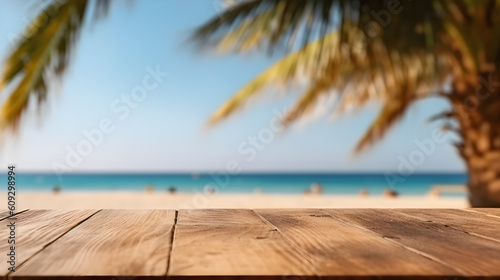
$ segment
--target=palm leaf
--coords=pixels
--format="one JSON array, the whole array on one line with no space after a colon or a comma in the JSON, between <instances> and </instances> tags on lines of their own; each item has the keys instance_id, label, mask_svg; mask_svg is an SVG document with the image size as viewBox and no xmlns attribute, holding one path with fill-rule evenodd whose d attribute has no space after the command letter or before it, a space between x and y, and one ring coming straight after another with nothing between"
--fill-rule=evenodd
<instances>
[{"instance_id":1,"label":"palm leaf","mask_svg":"<svg viewBox=\"0 0 500 280\"><path fill-rule=\"evenodd\" d=\"M27 110L31 97L40 108L46 98L50 83L48 79L52 76L59 77L64 74L73 51L75 41L79 36L89 4L88 0L54 0L48 4L32 22L24 34L30 34L19 41L7 57L2 75L0 79L0 93L4 92L6 88L13 88L9 96L0 108L0 129L11 128L15 130L23 113ZM109 0L101 0L96 3L96 7L100 12L96 16L101 16L108 10Z\"/></svg>"},{"instance_id":2,"label":"palm leaf","mask_svg":"<svg viewBox=\"0 0 500 280\"><path fill-rule=\"evenodd\" d=\"M318 55L321 53L321 46L319 41L307 45L301 50L287 56L265 71L239 91L218 110L211 118L209 122L213 124L222 120L242 108L245 102L262 92L265 88L271 85L280 85L285 86L302 76L307 75L306 79L316 79L321 73L325 72L328 65L324 60L317 60ZM331 50L336 50L334 45L338 42L337 37L338 33L332 33L325 37L325 41L324 45L329 46ZM332 53L328 53L333 58L338 54Z\"/></svg>"},{"instance_id":3,"label":"palm leaf","mask_svg":"<svg viewBox=\"0 0 500 280\"><path fill-rule=\"evenodd\" d=\"M291 85L306 78L308 88L288 114L285 123L289 125L301 117L312 113L324 95L338 95L338 102L332 113L338 114L362 106L372 100L382 102L383 106L379 115L359 142L356 151L362 150L381 138L396 121L400 119L415 100L440 91L446 80L459 80L463 77L474 77L486 67L499 66L500 40L495 36L500 30L500 0L462 0L450 1L444 0L408 1L400 11L390 14L390 22L385 26L378 25L372 13L387 12L388 0L331 0L290 1L280 0L253 0L240 3L198 29L193 36L201 45L216 47L223 51L248 51L256 48L267 47L269 51L280 50L291 52L241 89L212 116L209 123L216 123L228 117L243 107L247 101L260 95L266 87L280 85ZM304 42L295 50L297 40ZM372 33L367 27L375 27ZM486 35L477 31L484 30Z\"/></svg>"},{"instance_id":4,"label":"palm leaf","mask_svg":"<svg viewBox=\"0 0 500 280\"><path fill-rule=\"evenodd\" d=\"M244 49L261 45L261 43L268 43L270 48L284 43L289 44L290 38L297 38L295 35L299 33L303 22L309 22L308 27L303 29L305 41L313 37L313 31L321 30L324 36L327 31L322 29L330 23L330 13L333 9L334 0L287 1L275 0L252 0L248 1L242 0L239 5L234 5L223 13L220 17L216 17L195 31L193 37L203 46L210 44L217 44L223 40L227 46L230 44L237 49ZM226 34L231 31L235 33Z\"/></svg>"},{"instance_id":5,"label":"palm leaf","mask_svg":"<svg viewBox=\"0 0 500 280\"><path fill-rule=\"evenodd\" d=\"M336 107L336 112L344 112L352 108L359 107L374 99L381 101L386 104L380 115L360 142L357 149L361 150L381 138L391 125L402 116L406 109L413 101L436 91L446 78L451 63L447 63L443 58L424 53L415 52L401 56L400 53L386 50L378 44L372 44L374 55L368 56L355 50L347 55L339 49L327 53L323 50L335 50L339 40L338 32L332 32L320 41L312 42L301 50L285 57L248 84L221 107L210 119L211 124L221 121L242 108L246 102L256 97L267 87L279 85L288 85L305 78L310 82L307 90L288 113L284 121L286 126L313 112L324 95L330 94L339 95L339 101ZM323 54L322 60L317 59L318 51Z\"/></svg>"}]
</instances>

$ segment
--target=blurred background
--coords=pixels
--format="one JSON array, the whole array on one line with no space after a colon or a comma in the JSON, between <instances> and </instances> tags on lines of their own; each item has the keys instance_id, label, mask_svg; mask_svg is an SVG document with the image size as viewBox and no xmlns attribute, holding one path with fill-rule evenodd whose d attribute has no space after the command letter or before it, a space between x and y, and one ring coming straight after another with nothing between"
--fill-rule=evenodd
<instances>
[{"instance_id":1,"label":"blurred background","mask_svg":"<svg viewBox=\"0 0 500 280\"><path fill-rule=\"evenodd\" d=\"M6 169L1 179L7 181L7 166L15 165L19 208L81 208L346 207L469 207L470 190L466 185L471 181L484 186L484 179L470 180L462 151L451 144L468 139L463 132L454 133L450 125L461 127L462 121L428 121L431 117L457 108L450 98L428 93L454 94L457 80L463 76L482 77L483 72L454 71L455 64L439 59L447 56L431 48L427 55L416 47L404 53L399 45L398 24L409 10L404 2L396 14L383 0L371 7L363 1L352 1L364 15L350 20L353 27L376 21L382 29L376 34L351 33L370 37L361 51L367 56L377 56L370 46L387 42L389 34L397 47L385 49L392 71L378 65L382 82L373 74L372 79L356 78L355 74L376 62L347 47L348 55L342 54L343 38L313 50L320 58L314 60L302 50L336 31L351 32L338 22L343 9L339 1L315 1L329 16L326 20L314 11L306 14L309 7L288 7L281 15L272 9L279 1L128 1L76 1L72 4L62 0L16 1L0 0L0 55L2 59L1 101L2 131L0 162ZM399 98L400 87L411 91L412 104L396 115L387 114L384 127L373 125L383 121L386 105ZM296 107L325 76L330 83L314 96L315 104ZM334 72L345 81L337 84L332 69L346 61L352 63L350 70ZM310 37L306 37L304 19L310 17L317 22ZM347 86L386 83L383 88L353 90ZM364 102L347 104L339 98L345 91ZM267 11L278 18L272 23L261 22L259 16ZM280 16L287 30L265 32L266 28L278 25ZM499 132L496 118L487 129L492 136ZM481 202L477 198L475 206L492 205L500 201L493 199ZM297 52L302 56L292 57L300 67L282 62ZM490 1L478 1L478 7L467 7L472 14ZM424 84L430 88L424 94L411 83ZM291 47L281 47L275 37L288 42ZM417 35L421 23L411 22ZM392 85L384 75L398 77ZM294 31L301 40L289 42ZM422 10L428 8L425 4L411 4ZM436 78L431 87L426 75ZM284 22L288 14L299 18ZM391 54L399 52L401 59L397 61ZM494 135L491 150L497 149ZM431 66L420 63L424 61L434 61ZM254 77L268 77L255 83ZM258 82L272 86L259 88ZM431 26L438 20L430 16ZM478 78L470 84L477 87ZM328 60L336 55L344 58ZM441 14L441 21L450 20ZM332 6L320 6L332 2Z\"/></svg>"}]
</instances>

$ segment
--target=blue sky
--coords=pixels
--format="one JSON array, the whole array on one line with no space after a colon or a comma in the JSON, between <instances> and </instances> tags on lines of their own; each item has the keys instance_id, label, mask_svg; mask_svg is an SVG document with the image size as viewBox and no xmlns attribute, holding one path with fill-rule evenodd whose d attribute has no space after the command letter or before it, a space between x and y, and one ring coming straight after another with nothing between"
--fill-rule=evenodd
<instances>
[{"instance_id":1,"label":"blue sky","mask_svg":"<svg viewBox=\"0 0 500 280\"><path fill-rule=\"evenodd\" d=\"M402 158L406 158L417 149L415 140L429 139L439 123L427 123L426 118L448 107L442 100L429 100L421 102L410 110L402 122L391 131L382 142L357 157L351 155L357 141L378 111L378 106L373 106L333 121L321 119L305 127L293 128L272 138L252 160L238 152L238 146L267 128L274 115L273 110L282 110L293 101L293 97L265 99L211 130L206 130L204 125L209 116L234 92L277 59L258 52L242 55L216 55L198 52L186 40L193 29L217 14L218 5L216 1L146 0L147 1L113 2L108 18L92 25L87 25L80 39L69 71L62 82L57 84L57 90L51 91L49 101L40 114L33 112L23 120L19 135L7 139L0 149L0 161L1 165L14 164L27 171L51 171L55 162L64 164L70 148L74 150L81 141L86 139L81 130L95 130L103 119L111 120L115 130L104 135L101 143L92 147L92 151L71 168L72 171L163 171L167 172L221 170L232 160L240 162L243 171L382 171L397 170ZM12 46L8 38L19 33L36 12L36 1L18 1L0 0L0 57L4 58ZM146 67L158 68L170 74L156 89L149 91L146 98L123 120L111 109L113 102L140 85L147 72ZM421 172L463 171L463 163L449 143L436 143L436 149L416 169Z\"/></svg>"}]
</instances>

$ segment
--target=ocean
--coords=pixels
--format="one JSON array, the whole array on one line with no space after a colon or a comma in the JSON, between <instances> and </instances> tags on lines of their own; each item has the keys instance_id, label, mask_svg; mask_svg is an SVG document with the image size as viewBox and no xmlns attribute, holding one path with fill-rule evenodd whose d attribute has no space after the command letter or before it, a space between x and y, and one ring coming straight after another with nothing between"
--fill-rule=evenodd
<instances>
[{"instance_id":1,"label":"ocean","mask_svg":"<svg viewBox=\"0 0 500 280\"><path fill-rule=\"evenodd\" d=\"M29 191L51 191L55 186L59 186L62 191L144 191L147 186L153 186L156 192L166 191L170 188L174 188L180 192L202 192L208 188L221 193L253 193L257 191L265 193L278 194L301 194L313 184L317 183L322 184L325 194L358 194L361 189L367 190L370 194L377 195L382 194L385 189L390 187L402 195L425 195L433 185L462 185L467 183L467 175L459 173L434 174L413 174L409 176L389 177L382 173L304 173L296 174L288 173L256 174L223 175L216 173L203 173L199 174L73 174L65 175L60 178L54 174L17 174L17 188L18 192ZM2 181L7 182L6 176L0 176Z\"/></svg>"}]
</instances>

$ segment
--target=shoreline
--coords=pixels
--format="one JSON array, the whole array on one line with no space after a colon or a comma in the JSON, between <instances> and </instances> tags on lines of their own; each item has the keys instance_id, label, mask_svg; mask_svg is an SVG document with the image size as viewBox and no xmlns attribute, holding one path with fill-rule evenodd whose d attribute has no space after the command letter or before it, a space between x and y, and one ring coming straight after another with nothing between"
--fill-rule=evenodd
<instances>
[{"instance_id":1,"label":"shoreline","mask_svg":"<svg viewBox=\"0 0 500 280\"><path fill-rule=\"evenodd\" d=\"M170 194L166 192L126 191L63 191L58 193L43 191L25 191L17 194L18 209L146 209L169 209L236 208L341 208L469 208L467 197L444 197L436 198L420 195L406 195L395 198L388 198L381 195L372 195L365 197L357 195L328 194L314 195L292 194L244 193L245 194L227 193L204 194L200 193L180 193ZM2 199L6 199L6 194L2 194Z\"/></svg>"}]
</instances>

